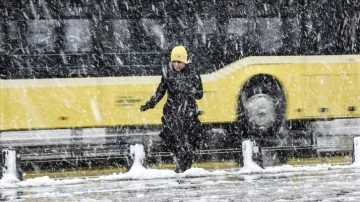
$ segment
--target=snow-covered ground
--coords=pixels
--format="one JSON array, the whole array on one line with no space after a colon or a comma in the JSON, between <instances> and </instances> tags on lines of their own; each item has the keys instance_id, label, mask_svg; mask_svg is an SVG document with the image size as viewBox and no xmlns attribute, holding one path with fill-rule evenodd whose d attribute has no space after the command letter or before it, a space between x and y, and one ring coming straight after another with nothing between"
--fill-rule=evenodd
<instances>
[{"instance_id":1,"label":"snow-covered ground","mask_svg":"<svg viewBox=\"0 0 360 202\"><path fill-rule=\"evenodd\" d=\"M171 170L147 169L141 165L141 153L134 153L139 155L135 158L133 167L126 173L115 173L110 175L87 178L57 179L52 179L46 176L22 181L18 181L12 174L6 174L0 181L0 190L1 198L10 200L43 201L167 201L287 201L360 201L360 167L359 163L343 166L336 166L326 165L293 167L289 165L261 169L256 164L248 163L242 168L231 170L216 170L210 171L199 168L193 168L183 173L178 174Z\"/></svg>"},{"instance_id":2,"label":"snow-covered ground","mask_svg":"<svg viewBox=\"0 0 360 202\"><path fill-rule=\"evenodd\" d=\"M355 165L341 166L320 165L316 166L293 167L288 165L263 169L242 168L235 170L221 170L209 171L199 168L193 168L183 173L178 174L171 170L145 169L140 165L136 165L129 172L91 178L57 179L52 179L46 176L17 182L6 175L0 182L0 191L2 198L6 198L12 201L16 199L30 201L132 201L136 200L147 201L264 201L314 201L318 200L331 201L360 201L360 167Z\"/></svg>"}]
</instances>

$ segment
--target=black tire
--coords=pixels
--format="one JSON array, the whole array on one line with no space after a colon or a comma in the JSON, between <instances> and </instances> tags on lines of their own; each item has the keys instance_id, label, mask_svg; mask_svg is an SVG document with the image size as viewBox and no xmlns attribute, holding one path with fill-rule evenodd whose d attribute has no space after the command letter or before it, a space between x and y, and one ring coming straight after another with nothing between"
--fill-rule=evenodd
<instances>
[{"instance_id":1,"label":"black tire","mask_svg":"<svg viewBox=\"0 0 360 202\"><path fill-rule=\"evenodd\" d=\"M238 104L239 108L238 110L239 114L238 118L239 128L242 132L242 138L247 138L252 139L262 146L274 146L271 140L276 139L276 135L278 134L280 127L284 124L285 110L285 97L281 87L274 77L267 75L258 75L247 81L240 93L239 102Z\"/></svg>"}]
</instances>

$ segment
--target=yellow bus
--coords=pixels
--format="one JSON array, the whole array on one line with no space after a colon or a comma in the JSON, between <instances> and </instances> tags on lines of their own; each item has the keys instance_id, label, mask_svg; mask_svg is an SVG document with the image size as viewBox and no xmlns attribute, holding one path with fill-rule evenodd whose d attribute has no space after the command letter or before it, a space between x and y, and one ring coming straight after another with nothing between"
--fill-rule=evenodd
<instances>
[{"instance_id":1,"label":"yellow bus","mask_svg":"<svg viewBox=\"0 0 360 202\"><path fill-rule=\"evenodd\" d=\"M160 1L73 1L60 1L0 2L1 17L0 38L1 77L0 84L0 148L14 147L21 148L25 160L45 161L78 158L86 159L117 158L122 155L120 147L142 140L151 145L157 137L154 131L159 128L164 100L155 109L140 113L139 107L156 91L162 70L168 67L169 50L175 45L181 44L186 46L192 54L191 60L200 72L204 87L204 98L199 101L200 119L211 135L218 128L225 130L216 137L209 135L207 144L212 145L212 151L227 150L239 150L243 138L259 138L267 146L314 146L313 136L305 131L304 140L299 143L279 141L295 138L288 131L292 129L302 129L313 121L322 120L360 118L360 41L359 16L355 9L354 2L340 1L329 3L313 1L223 1L178 1L174 2Z\"/></svg>"}]
</instances>

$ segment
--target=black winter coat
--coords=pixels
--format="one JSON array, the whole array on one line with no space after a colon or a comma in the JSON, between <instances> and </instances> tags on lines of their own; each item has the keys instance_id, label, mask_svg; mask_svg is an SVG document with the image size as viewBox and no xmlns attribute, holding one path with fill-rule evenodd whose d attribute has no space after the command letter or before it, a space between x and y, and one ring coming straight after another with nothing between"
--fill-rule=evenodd
<instances>
[{"instance_id":1,"label":"black winter coat","mask_svg":"<svg viewBox=\"0 0 360 202\"><path fill-rule=\"evenodd\" d=\"M164 141L165 145L170 149L170 151L176 154L181 146L189 143L195 147L193 148L199 148L202 134L202 128L201 123L198 118L198 110L196 100L203 98L203 89L200 75L198 73L192 66L187 65L182 71L178 72L172 69L163 73L160 83L155 93L147 103L147 108L152 108L162 99L166 92L168 93L167 101L163 108L162 129L160 136Z\"/></svg>"},{"instance_id":2,"label":"black winter coat","mask_svg":"<svg viewBox=\"0 0 360 202\"><path fill-rule=\"evenodd\" d=\"M196 100L203 98L203 89L200 75L198 73L191 65L187 64L185 68L182 71L178 72L173 69L166 71L164 71L162 76L161 81L155 93L152 97L147 103L148 107L152 108L162 99L166 92L168 93L167 101L163 109L163 118L168 121L171 121L172 118L182 119L183 121L194 118L197 118L198 112Z\"/></svg>"}]
</instances>

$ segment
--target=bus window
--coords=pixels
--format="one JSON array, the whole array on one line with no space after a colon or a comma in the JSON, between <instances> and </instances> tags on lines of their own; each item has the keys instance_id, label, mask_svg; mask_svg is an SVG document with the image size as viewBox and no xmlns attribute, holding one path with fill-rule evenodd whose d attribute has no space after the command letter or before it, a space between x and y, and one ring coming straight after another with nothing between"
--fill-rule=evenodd
<instances>
[{"instance_id":1,"label":"bus window","mask_svg":"<svg viewBox=\"0 0 360 202\"><path fill-rule=\"evenodd\" d=\"M105 21L101 29L101 42L104 49L103 60L105 65L109 69L103 69L101 73L105 75L121 75L125 76L132 75L157 75L161 74L162 55L161 55L159 50L166 46L164 32L162 26L156 20L145 18L141 18L139 19L117 19Z\"/></svg>"},{"instance_id":2,"label":"bus window","mask_svg":"<svg viewBox=\"0 0 360 202\"><path fill-rule=\"evenodd\" d=\"M22 30L20 26L18 25L22 22L12 21L8 21L9 31L8 29L9 34L8 35L9 37L10 49L12 53L24 53L23 43L21 41L21 37L20 37L22 32L20 31Z\"/></svg>"},{"instance_id":3,"label":"bus window","mask_svg":"<svg viewBox=\"0 0 360 202\"><path fill-rule=\"evenodd\" d=\"M218 21L215 17L207 18L201 18L197 15L195 15L196 19L195 28L195 33L196 35L194 43L196 47L196 56L197 54L196 61L201 64L198 65L203 67L205 72L209 72L213 71L218 68L222 65L223 57L222 37L219 37L218 32Z\"/></svg>"},{"instance_id":4,"label":"bus window","mask_svg":"<svg viewBox=\"0 0 360 202\"><path fill-rule=\"evenodd\" d=\"M181 14L174 16L170 16L174 14L173 13L169 13L169 17L165 19L164 18L165 22L166 38L168 39L168 48L180 44L184 44L184 45L189 47L193 47L193 38L194 34L192 28L193 30L193 21L189 15Z\"/></svg>"},{"instance_id":5,"label":"bus window","mask_svg":"<svg viewBox=\"0 0 360 202\"><path fill-rule=\"evenodd\" d=\"M129 51L130 41L130 35L129 24L128 20L118 19L114 19L116 20L112 20L104 21L101 26L101 30L100 35L101 39L99 39L101 42L103 46L105 54L106 53L111 53L121 51L119 52L125 51Z\"/></svg>"},{"instance_id":6,"label":"bus window","mask_svg":"<svg viewBox=\"0 0 360 202\"><path fill-rule=\"evenodd\" d=\"M2 29L3 25L3 22L0 21L0 63L3 65L0 65L0 79L5 78L6 78L6 66L8 66L7 61L7 59L4 53L5 51L5 47L4 37L5 37Z\"/></svg>"},{"instance_id":7,"label":"bus window","mask_svg":"<svg viewBox=\"0 0 360 202\"><path fill-rule=\"evenodd\" d=\"M112 21L114 39L114 43L117 49L124 50L128 50L129 48L130 41L130 37L129 24L127 20L116 20Z\"/></svg>"},{"instance_id":8,"label":"bus window","mask_svg":"<svg viewBox=\"0 0 360 202\"><path fill-rule=\"evenodd\" d=\"M134 20L130 20L118 19L105 22L102 28L101 33L102 43L105 49L105 52L114 52L114 50L118 50L121 52L132 50L130 51L155 51L159 49L164 49L166 45L164 30L163 26L156 20L147 18L143 18L138 21Z\"/></svg>"},{"instance_id":9,"label":"bus window","mask_svg":"<svg viewBox=\"0 0 360 202\"><path fill-rule=\"evenodd\" d=\"M87 52L91 50L91 39L90 24L90 20L84 19L72 19L70 20L66 20L65 23L65 28L66 42L66 51L71 52Z\"/></svg>"},{"instance_id":10,"label":"bus window","mask_svg":"<svg viewBox=\"0 0 360 202\"><path fill-rule=\"evenodd\" d=\"M158 48L162 49L166 48L166 44L164 32L163 27L159 22L153 19L146 18L142 18L139 23L142 27L142 28L145 32L151 39Z\"/></svg>"},{"instance_id":11,"label":"bus window","mask_svg":"<svg viewBox=\"0 0 360 202\"><path fill-rule=\"evenodd\" d=\"M50 52L54 52L55 42L54 29L56 22L55 20L29 20L28 23L28 32L26 36L27 42L29 46L31 51L33 51L41 53Z\"/></svg>"},{"instance_id":12,"label":"bus window","mask_svg":"<svg viewBox=\"0 0 360 202\"><path fill-rule=\"evenodd\" d=\"M301 42L301 27L300 22L298 19L294 18L287 18L283 20L284 40L283 40L286 51L292 51L298 49L296 48L300 48Z\"/></svg>"},{"instance_id":13,"label":"bus window","mask_svg":"<svg viewBox=\"0 0 360 202\"><path fill-rule=\"evenodd\" d=\"M4 34L2 28L2 22L0 22L0 53L4 52L5 51L4 48L5 50L4 44L5 46L4 39Z\"/></svg>"},{"instance_id":14,"label":"bus window","mask_svg":"<svg viewBox=\"0 0 360 202\"><path fill-rule=\"evenodd\" d=\"M206 35L212 34L216 34L217 30L217 21L215 18L201 19L197 14L196 17L197 21L196 26L196 34L200 34L202 37L202 43L205 44L206 44Z\"/></svg>"},{"instance_id":15,"label":"bus window","mask_svg":"<svg viewBox=\"0 0 360 202\"><path fill-rule=\"evenodd\" d=\"M246 49L245 44L247 40L249 21L247 18L230 18L227 25L226 32L226 40L224 44L224 58L227 63L232 62L242 57L246 54L247 48Z\"/></svg>"},{"instance_id":16,"label":"bus window","mask_svg":"<svg viewBox=\"0 0 360 202\"><path fill-rule=\"evenodd\" d=\"M227 34L235 35L240 36L242 36L247 33L248 27L248 19L246 18L230 18L227 27Z\"/></svg>"},{"instance_id":17,"label":"bus window","mask_svg":"<svg viewBox=\"0 0 360 202\"><path fill-rule=\"evenodd\" d=\"M256 33L257 33L260 40L258 42L261 49L261 52L266 53L275 53L279 50L278 49L282 47L282 35L283 37L282 23L280 18L257 18L256 21L257 28Z\"/></svg>"}]
</instances>

